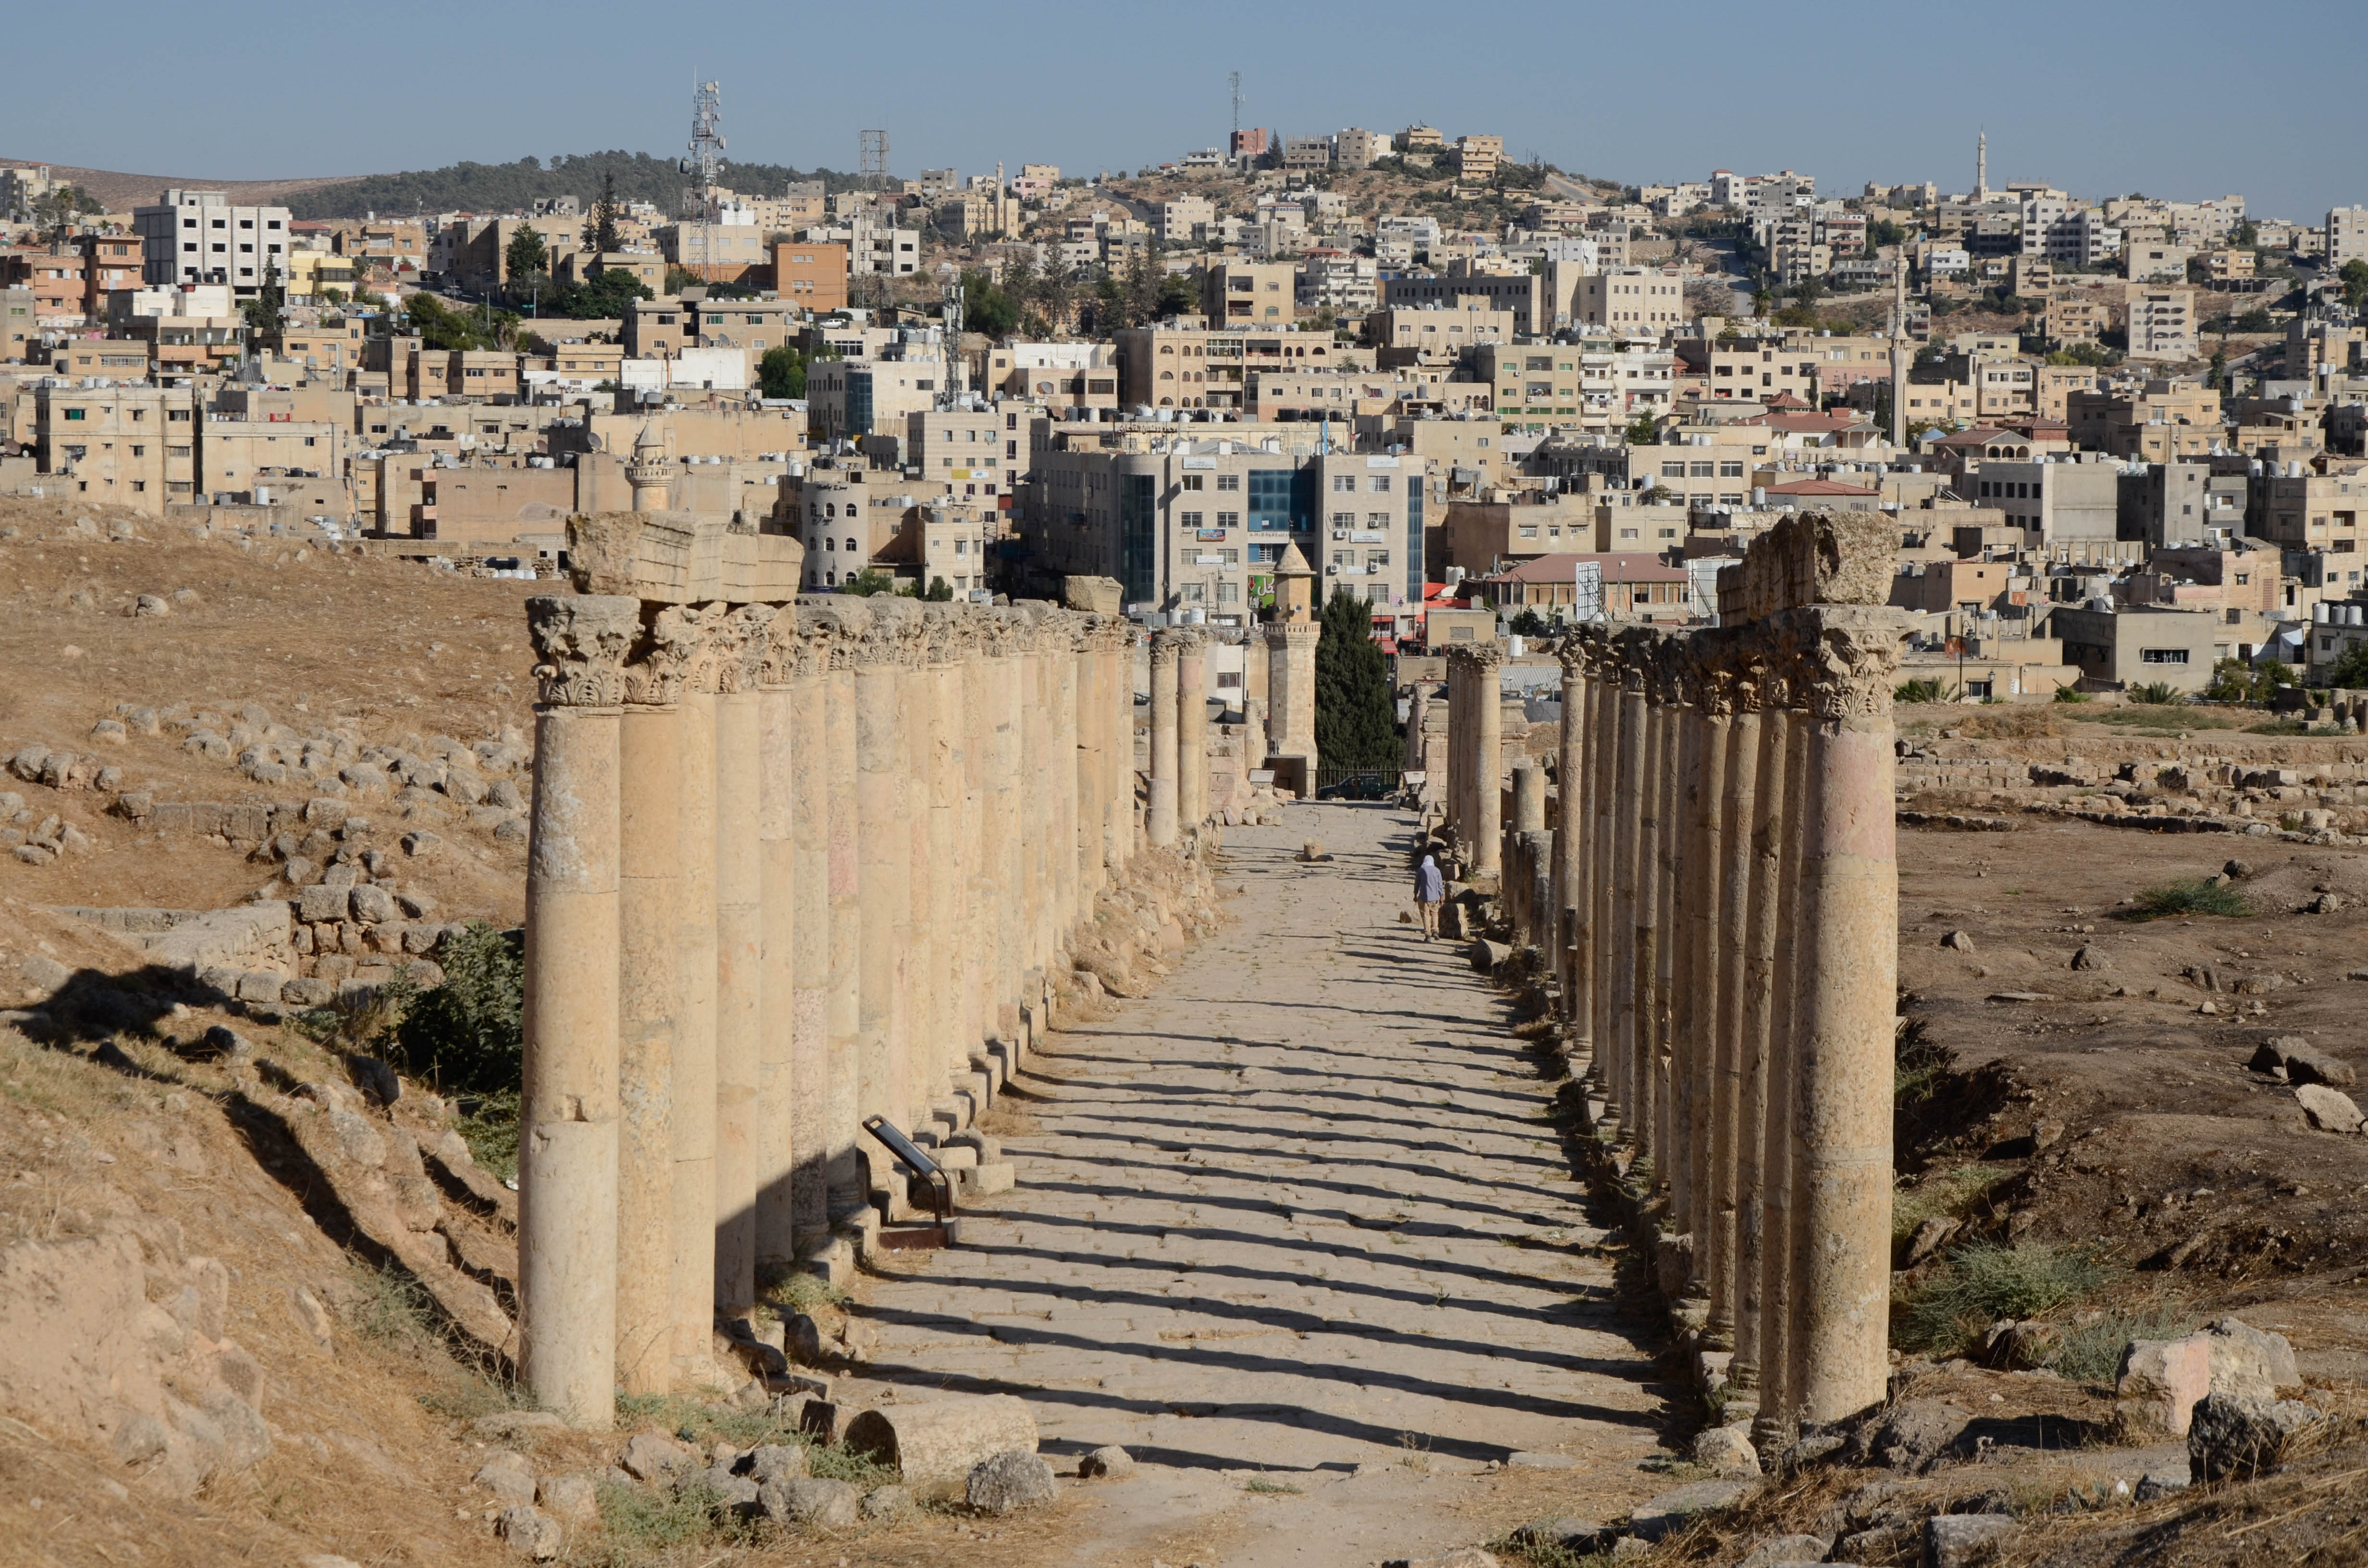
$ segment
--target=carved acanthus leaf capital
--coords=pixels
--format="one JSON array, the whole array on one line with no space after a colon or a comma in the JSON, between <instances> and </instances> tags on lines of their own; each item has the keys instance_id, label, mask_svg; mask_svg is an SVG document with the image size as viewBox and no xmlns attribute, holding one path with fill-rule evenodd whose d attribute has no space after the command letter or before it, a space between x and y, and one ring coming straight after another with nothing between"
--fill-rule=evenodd
<instances>
[{"instance_id":1,"label":"carved acanthus leaf capital","mask_svg":"<svg viewBox=\"0 0 2368 1568\"><path fill-rule=\"evenodd\" d=\"M678 702L690 668L699 657L709 631L701 611L695 607L663 607L643 628L625 674L626 701L657 707Z\"/></svg>"},{"instance_id":2,"label":"carved acanthus leaf capital","mask_svg":"<svg viewBox=\"0 0 2368 1568\"><path fill-rule=\"evenodd\" d=\"M528 599L529 630L539 658L535 670L541 702L562 706L611 706L624 700L623 664L639 629L640 600L623 596L540 596Z\"/></svg>"},{"instance_id":3,"label":"carved acanthus leaf capital","mask_svg":"<svg viewBox=\"0 0 2368 1568\"><path fill-rule=\"evenodd\" d=\"M1793 699L1821 720L1837 721L1888 714L1893 703L1894 680L1910 624L1904 612L1878 607L1815 606L1781 613L1794 652Z\"/></svg>"},{"instance_id":4,"label":"carved acanthus leaf capital","mask_svg":"<svg viewBox=\"0 0 2368 1568\"><path fill-rule=\"evenodd\" d=\"M730 610L723 619L717 630L717 690L724 695L749 692L757 689L767 652L768 629L776 613L773 606L754 602Z\"/></svg>"}]
</instances>

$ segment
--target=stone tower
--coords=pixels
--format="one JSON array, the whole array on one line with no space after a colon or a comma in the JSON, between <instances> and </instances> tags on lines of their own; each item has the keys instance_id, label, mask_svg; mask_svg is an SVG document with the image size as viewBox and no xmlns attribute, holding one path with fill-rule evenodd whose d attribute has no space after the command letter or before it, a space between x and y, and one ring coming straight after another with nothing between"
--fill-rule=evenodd
<instances>
[{"instance_id":1,"label":"stone tower","mask_svg":"<svg viewBox=\"0 0 2368 1568\"><path fill-rule=\"evenodd\" d=\"M1276 782L1296 790L1304 799L1313 794L1318 763L1315 724L1315 653L1321 628L1314 605L1315 572L1295 544L1287 547L1275 573L1275 619L1265 627L1269 670L1268 767L1276 770Z\"/></svg>"},{"instance_id":2,"label":"stone tower","mask_svg":"<svg viewBox=\"0 0 2368 1568\"><path fill-rule=\"evenodd\" d=\"M632 492L632 509L636 512L664 511L670 507L671 469L663 442L650 425L645 424L637 440L625 473Z\"/></svg>"}]
</instances>

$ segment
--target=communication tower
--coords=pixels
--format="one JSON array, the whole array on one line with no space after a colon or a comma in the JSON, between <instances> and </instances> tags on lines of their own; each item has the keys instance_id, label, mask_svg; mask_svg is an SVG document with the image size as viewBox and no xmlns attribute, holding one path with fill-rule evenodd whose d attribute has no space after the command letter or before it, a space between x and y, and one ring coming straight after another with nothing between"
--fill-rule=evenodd
<instances>
[{"instance_id":1,"label":"communication tower","mask_svg":"<svg viewBox=\"0 0 2368 1568\"><path fill-rule=\"evenodd\" d=\"M863 188L875 191L885 189L888 176L889 136L885 130L867 130L860 131L860 177Z\"/></svg>"}]
</instances>

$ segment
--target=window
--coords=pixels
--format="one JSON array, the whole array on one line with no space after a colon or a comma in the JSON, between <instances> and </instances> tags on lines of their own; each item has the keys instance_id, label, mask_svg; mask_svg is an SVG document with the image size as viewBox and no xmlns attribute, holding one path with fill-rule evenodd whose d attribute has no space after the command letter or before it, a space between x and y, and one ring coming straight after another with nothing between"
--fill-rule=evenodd
<instances>
[{"instance_id":1,"label":"window","mask_svg":"<svg viewBox=\"0 0 2368 1568\"><path fill-rule=\"evenodd\" d=\"M1234 511L1221 511L1216 514L1216 526L1221 528L1233 528L1240 526L1240 513ZM1279 559L1279 549L1277 554L1265 559Z\"/></svg>"},{"instance_id":2,"label":"window","mask_svg":"<svg viewBox=\"0 0 2368 1568\"><path fill-rule=\"evenodd\" d=\"M1203 514L1197 511L1185 511L1178 515L1178 526L1185 528L1198 529L1203 526Z\"/></svg>"},{"instance_id":3,"label":"window","mask_svg":"<svg viewBox=\"0 0 2368 1568\"><path fill-rule=\"evenodd\" d=\"M2166 649L2143 649L2140 655L2141 663L2150 665L2184 665L2189 663L2189 650L2182 648Z\"/></svg>"},{"instance_id":4,"label":"window","mask_svg":"<svg viewBox=\"0 0 2368 1568\"><path fill-rule=\"evenodd\" d=\"M1699 478L1706 478L1714 477L1715 463L1708 461L1696 461L1691 464L1689 477Z\"/></svg>"},{"instance_id":5,"label":"window","mask_svg":"<svg viewBox=\"0 0 2368 1568\"><path fill-rule=\"evenodd\" d=\"M1369 479L1369 492L1375 494L1390 494L1393 490L1393 483L1391 477L1386 475L1376 475Z\"/></svg>"},{"instance_id":6,"label":"window","mask_svg":"<svg viewBox=\"0 0 2368 1568\"><path fill-rule=\"evenodd\" d=\"M1744 466L1742 462L1738 460L1722 460L1719 465L1719 477L1727 478L1741 478L1744 474Z\"/></svg>"},{"instance_id":7,"label":"window","mask_svg":"<svg viewBox=\"0 0 2368 1568\"><path fill-rule=\"evenodd\" d=\"M1660 471L1661 476L1667 478L1687 478L1685 463L1681 461L1672 462L1665 462L1661 464Z\"/></svg>"},{"instance_id":8,"label":"window","mask_svg":"<svg viewBox=\"0 0 2368 1568\"><path fill-rule=\"evenodd\" d=\"M1242 489L1241 477L1238 473L1227 473L1217 475L1216 489L1221 492L1238 492Z\"/></svg>"},{"instance_id":9,"label":"window","mask_svg":"<svg viewBox=\"0 0 2368 1568\"><path fill-rule=\"evenodd\" d=\"M1331 489L1336 493L1353 493L1355 486L1354 476L1342 474L1333 476Z\"/></svg>"},{"instance_id":10,"label":"window","mask_svg":"<svg viewBox=\"0 0 2368 1568\"><path fill-rule=\"evenodd\" d=\"M69 421L83 421L85 417L85 410L79 408L69 408L64 411L64 418Z\"/></svg>"}]
</instances>

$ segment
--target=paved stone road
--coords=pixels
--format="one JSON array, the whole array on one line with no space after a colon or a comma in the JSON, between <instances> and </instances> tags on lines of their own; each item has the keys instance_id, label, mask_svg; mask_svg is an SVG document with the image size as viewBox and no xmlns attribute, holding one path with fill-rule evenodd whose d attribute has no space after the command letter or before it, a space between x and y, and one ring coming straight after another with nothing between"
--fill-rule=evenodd
<instances>
[{"instance_id":1,"label":"paved stone road","mask_svg":"<svg viewBox=\"0 0 2368 1568\"><path fill-rule=\"evenodd\" d=\"M1141 1528L1242 1508L1247 1471L1297 1487L1323 1517L1234 1540L1206 1565L1355 1563L1485 1537L1448 1481L1522 1449L1627 1474L1655 1443L1651 1363L1611 1311L1609 1275L1544 1113L1549 1089L1502 1026L1500 1002L1450 944L1428 944L1396 915L1408 906L1407 815L1382 806L1305 805L1281 828L1229 830L1223 885L1241 884L1226 929L1185 956L1154 997L1119 1005L1115 1017L1054 1038L1015 1097L1038 1129L1006 1140L1020 1179L997 1213L966 1218L962 1246L872 1287L865 1313L880 1329L872 1375L903 1384L1019 1393L1033 1404L1049 1457L1117 1442L1160 1470L1121 1512ZM1149 1561L1123 1540L1079 1540L1079 1563ZM1326 840L1333 860L1302 866L1292 856L1308 836Z\"/></svg>"}]
</instances>

